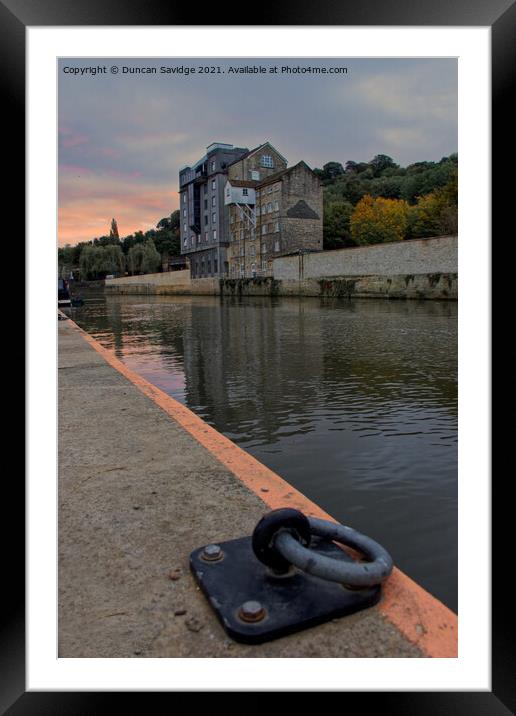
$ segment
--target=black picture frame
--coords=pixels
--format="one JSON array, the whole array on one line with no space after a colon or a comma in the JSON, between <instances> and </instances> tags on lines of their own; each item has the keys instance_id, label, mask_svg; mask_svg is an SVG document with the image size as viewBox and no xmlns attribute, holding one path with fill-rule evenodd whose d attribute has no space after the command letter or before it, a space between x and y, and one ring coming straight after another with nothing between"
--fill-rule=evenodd
<instances>
[{"instance_id":1,"label":"black picture frame","mask_svg":"<svg viewBox=\"0 0 516 716\"><path fill-rule=\"evenodd\" d=\"M483 26L492 28L492 120L493 232L509 211L511 185L499 179L513 138L513 113L504 107L510 96L510 82L516 66L516 3L512 0L421 0L364 0L355 3L320 0L316 3L291 1L274 5L260 14L269 25L454 26ZM163 5L156 0L44 0L0 0L0 52L4 103L4 138L15 150L16 159L10 166L9 214L13 223L10 236L19 235L24 214L25 78L25 30L27 26L134 25L197 25L194 9L183 4ZM69 692L25 692L25 592L24 483L19 479L5 481L11 519L2 521L4 551L4 595L8 601L2 612L0 658L0 712L15 716L27 713L58 714L91 714L112 706L121 693ZM511 593L506 587L502 563L508 556L508 541L504 520L492 518L493 591L492 598L492 692L374 692L346 694L346 709L350 707L350 699L359 696L362 709L366 697L370 706L378 705L384 713L433 715L437 714L502 716L516 711L514 668L514 637L506 621L512 612ZM216 7L205 6L202 25L256 25L256 12L247 21L241 7L230 1L224 4L224 14ZM494 513L510 499L508 492L511 480L497 481L493 499ZM130 695L132 710L140 710L141 696L156 697L154 693ZM164 694L175 698L174 706L181 708L182 694ZM18 299L16 309L19 316L22 301ZM485 291L478 300L489 300Z\"/></svg>"}]
</instances>

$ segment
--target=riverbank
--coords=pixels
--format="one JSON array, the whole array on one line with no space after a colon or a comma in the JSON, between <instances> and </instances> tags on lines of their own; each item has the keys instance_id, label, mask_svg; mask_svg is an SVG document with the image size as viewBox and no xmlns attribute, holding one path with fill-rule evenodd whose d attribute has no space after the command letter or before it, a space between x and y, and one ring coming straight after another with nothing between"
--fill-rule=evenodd
<instances>
[{"instance_id":1,"label":"riverbank","mask_svg":"<svg viewBox=\"0 0 516 716\"><path fill-rule=\"evenodd\" d=\"M208 295L332 297L343 298L374 298L440 300L458 300L458 236L445 236L428 238L279 257L273 260L272 276L258 276L254 278L191 278L189 270L106 279L105 286L109 293L128 295Z\"/></svg>"},{"instance_id":2,"label":"riverbank","mask_svg":"<svg viewBox=\"0 0 516 716\"><path fill-rule=\"evenodd\" d=\"M328 519L318 507L272 472L170 397L127 368L70 320L59 322L59 657L215 657L347 657L453 657L457 650L457 616L397 569L385 586L383 601L377 606L352 616L260 646L244 646L228 639L188 572L188 554L200 545L250 534L259 517L270 508L289 505Z\"/></svg>"}]
</instances>

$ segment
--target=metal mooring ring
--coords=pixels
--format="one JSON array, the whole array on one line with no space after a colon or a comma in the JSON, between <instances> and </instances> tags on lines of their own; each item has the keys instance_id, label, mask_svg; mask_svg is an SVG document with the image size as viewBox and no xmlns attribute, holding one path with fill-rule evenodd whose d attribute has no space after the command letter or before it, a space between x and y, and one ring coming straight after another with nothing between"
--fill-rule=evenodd
<instances>
[{"instance_id":1,"label":"metal mooring ring","mask_svg":"<svg viewBox=\"0 0 516 716\"><path fill-rule=\"evenodd\" d=\"M303 571L326 580L338 582L348 586L359 588L373 586L381 583L391 574L393 567L393 560L387 551L379 544L370 538L349 527L316 518L308 517L312 534L330 540L349 546L366 556L371 561L367 562L352 562L340 561L317 553L305 547L287 532L279 532L274 541L274 546L287 561Z\"/></svg>"}]
</instances>

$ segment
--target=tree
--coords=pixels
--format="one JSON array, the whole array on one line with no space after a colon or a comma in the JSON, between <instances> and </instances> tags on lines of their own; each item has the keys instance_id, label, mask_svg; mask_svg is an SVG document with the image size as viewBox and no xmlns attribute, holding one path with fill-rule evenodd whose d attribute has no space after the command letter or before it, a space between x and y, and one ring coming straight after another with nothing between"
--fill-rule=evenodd
<instances>
[{"instance_id":1,"label":"tree","mask_svg":"<svg viewBox=\"0 0 516 716\"><path fill-rule=\"evenodd\" d=\"M125 265L124 257L120 246L111 245L102 248L103 256L101 257L102 265L101 271L107 274L119 274L123 273Z\"/></svg>"},{"instance_id":2,"label":"tree","mask_svg":"<svg viewBox=\"0 0 516 716\"><path fill-rule=\"evenodd\" d=\"M116 220L112 217L110 232L109 236L111 237L109 238L115 238L119 241L119 235L118 228Z\"/></svg>"},{"instance_id":3,"label":"tree","mask_svg":"<svg viewBox=\"0 0 516 716\"><path fill-rule=\"evenodd\" d=\"M156 247L153 241L149 239L143 245L143 257L141 270L145 273L154 273L161 265L161 256Z\"/></svg>"},{"instance_id":4,"label":"tree","mask_svg":"<svg viewBox=\"0 0 516 716\"><path fill-rule=\"evenodd\" d=\"M147 241L138 243L129 249L127 257L127 267L132 275L140 273L152 273L158 270L161 263L161 257L156 248L152 240L148 239Z\"/></svg>"},{"instance_id":5,"label":"tree","mask_svg":"<svg viewBox=\"0 0 516 716\"><path fill-rule=\"evenodd\" d=\"M419 197L415 206L410 207L409 218L409 236L413 238L433 236L447 234L456 234L458 230L458 206L457 175L455 174L447 185L428 194Z\"/></svg>"},{"instance_id":6,"label":"tree","mask_svg":"<svg viewBox=\"0 0 516 716\"><path fill-rule=\"evenodd\" d=\"M344 169L341 163L334 161L326 163L323 167L323 173L325 178L332 180L334 180L338 177L344 174Z\"/></svg>"},{"instance_id":7,"label":"tree","mask_svg":"<svg viewBox=\"0 0 516 716\"><path fill-rule=\"evenodd\" d=\"M409 206L405 201L380 197L376 198L366 195L358 203L350 219L351 236L357 244L370 244L403 240L407 234Z\"/></svg>"},{"instance_id":8,"label":"tree","mask_svg":"<svg viewBox=\"0 0 516 716\"><path fill-rule=\"evenodd\" d=\"M84 246L81 252L79 264L82 278L86 280L104 278L109 274L123 273L124 267L124 258L120 246L110 245L104 246L88 244Z\"/></svg>"},{"instance_id":9,"label":"tree","mask_svg":"<svg viewBox=\"0 0 516 716\"><path fill-rule=\"evenodd\" d=\"M91 245L87 245L83 247L80 257L80 262L79 264L81 273L81 277L86 280L93 277L95 272L96 254L97 248Z\"/></svg>"},{"instance_id":10,"label":"tree","mask_svg":"<svg viewBox=\"0 0 516 716\"><path fill-rule=\"evenodd\" d=\"M380 176L386 169L400 168L394 162L390 156L382 154L378 154L369 163L373 170L374 176L376 177Z\"/></svg>"},{"instance_id":11,"label":"tree","mask_svg":"<svg viewBox=\"0 0 516 716\"><path fill-rule=\"evenodd\" d=\"M324 209L323 242L323 248L326 250L342 248L347 246L354 245L350 230L350 218L353 211L353 205L347 201L337 201L325 204Z\"/></svg>"},{"instance_id":12,"label":"tree","mask_svg":"<svg viewBox=\"0 0 516 716\"><path fill-rule=\"evenodd\" d=\"M168 256L178 255L180 252L180 229L179 231L180 215L178 210L169 216L162 219L156 225L157 231L153 231L152 238L157 250L163 259ZM151 233L147 231L147 236Z\"/></svg>"}]
</instances>

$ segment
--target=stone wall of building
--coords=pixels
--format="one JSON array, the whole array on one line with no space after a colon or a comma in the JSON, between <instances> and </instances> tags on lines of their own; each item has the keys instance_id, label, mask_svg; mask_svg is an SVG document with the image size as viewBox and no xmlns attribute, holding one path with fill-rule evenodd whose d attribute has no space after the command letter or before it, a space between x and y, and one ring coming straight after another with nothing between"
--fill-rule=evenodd
<instances>
[{"instance_id":1,"label":"stone wall of building","mask_svg":"<svg viewBox=\"0 0 516 716\"><path fill-rule=\"evenodd\" d=\"M228 250L230 269L228 278L236 278L269 275L273 275L273 260L279 256L301 250L322 250L323 230L323 200L320 180L304 162L300 162L294 167L274 175L256 185L256 226L252 225L246 213L236 205L229 205L229 224L230 244Z\"/></svg>"},{"instance_id":2,"label":"stone wall of building","mask_svg":"<svg viewBox=\"0 0 516 716\"><path fill-rule=\"evenodd\" d=\"M244 157L228 166L227 172L229 180L243 180L245 181L252 180L251 171L258 171L260 176L258 182L273 174L286 168L287 164L285 160L273 146L266 142L264 145L249 154L244 155ZM262 162L262 156L268 156L272 157L273 167L263 167Z\"/></svg>"},{"instance_id":3,"label":"stone wall of building","mask_svg":"<svg viewBox=\"0 0 516 716\"><path fill-rule=\"evenodd\" d=\"M281 219L281 245L280 250L283 254L299 250L321 250L323 245L323 193L319 178L303 163L300 163L282 178Z\"/></svg>"}]
</instances>

